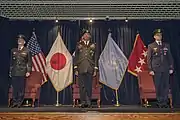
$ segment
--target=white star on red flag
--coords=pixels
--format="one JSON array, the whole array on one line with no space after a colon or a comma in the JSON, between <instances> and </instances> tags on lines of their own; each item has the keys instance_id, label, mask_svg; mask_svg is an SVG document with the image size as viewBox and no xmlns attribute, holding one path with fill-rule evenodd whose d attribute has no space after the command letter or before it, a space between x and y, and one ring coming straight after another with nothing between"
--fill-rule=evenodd
<instances>
[{"instance_id":1,"label":"white star on red flag","mask_svg":"<svg viewBox=\"0 0 180 120\"><path fill-rule=\"evenodd\" d=\"M136 73L142 72L141 67L136 66L136 69L134 71L138 72Z\"/></svg>"},{"instance_id":2,"label":"white star on red flag","mask_svg":"<svg viewBox=\"0 0 180 120\"><path fill-rule=\"evenodd\" d=\"M147 64L145 62L145 59L143 59L139 58L141 59L137 62L141 64L142 67L143 64Z\"/></svg>"},{"instance_id":3,"label":"white star on red flag","mask_svg":"<svg viewBox=\"0 0 180 120\"><path fill-rule=\"evenodd\" d=\"M147 51L143 50L142 56L143 55L145 58L147 55Z\"/></svg>"},{"instance_id":4,"label":"white star on red flag","mask_svg":"<svg viewBox=\"0 0 180 120\"><path fill-rule=\"evenodd\" d=\"M134 44L134 45L133 49L129 58L128 71L129 72L134 75L137 76L138 76L138 73L144 71L148 69L147 62L147 49L142 40L139 34L137 34L136 37Z\"/></svg>"}]
</instances>

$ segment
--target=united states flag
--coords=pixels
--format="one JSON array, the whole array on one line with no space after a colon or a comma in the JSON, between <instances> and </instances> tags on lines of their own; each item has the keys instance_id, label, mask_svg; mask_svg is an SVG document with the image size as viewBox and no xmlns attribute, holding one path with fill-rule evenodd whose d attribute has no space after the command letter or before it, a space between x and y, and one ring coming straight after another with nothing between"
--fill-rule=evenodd
<instances>
[{"instance_id":1,"label":"united states flag","mask_svg":"<svg viewBox=\"0 0 180 120\"><path fill-rule=\"evenodd\" d=\"M47 80L47 74L45 69L46 67L46 59L41 49L39 44L38 43L37 38L35 32L33 32L31 37L27 44L27 47L30 51L32 55L32 71L35 71L40 72L44 75L43 76L42 84L46 82Z\"/></svg>"}]
</instances>

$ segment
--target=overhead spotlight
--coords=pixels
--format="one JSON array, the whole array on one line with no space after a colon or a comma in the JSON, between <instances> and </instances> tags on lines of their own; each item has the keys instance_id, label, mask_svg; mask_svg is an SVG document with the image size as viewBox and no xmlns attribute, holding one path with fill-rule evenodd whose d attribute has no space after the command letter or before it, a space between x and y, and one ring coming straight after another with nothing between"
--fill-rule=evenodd
<instances>
[{"instance_id":1,"label":"overhead spotlight","mask_svg":"<svg viewBox=\"0 0 180 120\"><path fill-rule=\"evenodd\" d=\"M94 21L91 19L88 21L91 23Z\"/></svg>"},{"instance_id":2,"label":"overhead spotlight","mask_svg":"<svg viewBox=\"0 0 180 120\"><path fill-rule=\"evenodd\" d=\"M56 23L58 23L58 20L55 20Z\"/></svg>"},{"instance_id":3,"label":"overhead spotlight","mask_svg":"<svg viewBox=\"0 0 180 120\"><path fill-rule=\"evenodd\" d=\"M128 19L126 17L125 22L128 22Z\"/></svg>"},{"instance_id":4,"label":"overhead spotlight","mask_svg":"<svg viewBox=\"0 0 180 120\"><path fill-rule=\"evenodd\" d=\"M110 17L109 19L109 16L106 16L105 20L108 21L109 21Z\"/></svg>"}]
</instances>

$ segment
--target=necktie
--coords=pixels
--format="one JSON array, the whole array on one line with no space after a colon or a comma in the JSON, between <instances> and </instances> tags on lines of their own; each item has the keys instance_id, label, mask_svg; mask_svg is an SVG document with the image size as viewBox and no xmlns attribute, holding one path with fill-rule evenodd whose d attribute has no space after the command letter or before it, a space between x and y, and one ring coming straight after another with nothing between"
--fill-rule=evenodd
<instances>
[{"instance_id":1,"label":"necktie","mask_svg":"<svg viewBox=\"0 0 180 120\"><path fill-rule=\"evenodd\" d=\"M85 41L85 45L88 45L88 41Z\"/></svg>"},{"instance_id":2,"label":"necktie","mask_svg":"<svg viewBox=\"0 0 180 120\"><path fill-rule=\"evenodd\" d=\"M161 41L159 41L159 45L162 45Z\"/></svg>"}]
</instances>

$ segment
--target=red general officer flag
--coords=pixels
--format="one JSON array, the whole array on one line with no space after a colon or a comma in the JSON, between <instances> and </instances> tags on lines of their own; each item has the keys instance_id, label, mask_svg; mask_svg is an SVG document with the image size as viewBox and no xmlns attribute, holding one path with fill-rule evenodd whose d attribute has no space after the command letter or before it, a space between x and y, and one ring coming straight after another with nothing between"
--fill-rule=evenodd
<instances>
[{"instance_id":1,"label":"red general officer flag","mask_svg":"<svg viewBox=\"0 0 180 120\"><path fill-rule=\"evenodd\" d=\"M138 35L137 33L133 49L129 58L128 71L129 72L134 75L137 76L139 72L141 72L147 70L147 49L142 40L139 33Z\"/></svg>"}]
</instances>

